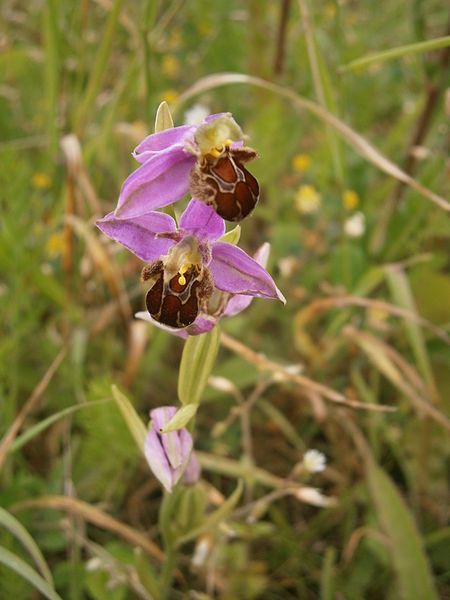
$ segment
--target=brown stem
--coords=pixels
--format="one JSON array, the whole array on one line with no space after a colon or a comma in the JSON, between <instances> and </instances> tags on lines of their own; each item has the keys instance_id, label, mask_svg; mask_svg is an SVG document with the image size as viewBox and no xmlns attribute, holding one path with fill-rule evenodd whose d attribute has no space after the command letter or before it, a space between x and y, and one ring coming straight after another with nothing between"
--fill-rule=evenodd
<instances>
[{"instance_id":1,"label":"brown stem","mask_svg":"<svg viewBox=\"0 0 450 600\"><path fill-rule=\"evenodd\" d=\"M284 69L285 53L287 37L287 26L290 8L291 0L282 0L280 14L279 24L277 36L275 57L273 70L275 76L280 76Z\"/></svg>"},{"instance_id":2,"label":"brown stem","mask_svg":"<svg viewBox=\"0 0 450 600\"><path fill-rule=\"evenodd\" d=\"M280 375L283 380L292 382L298 386L305 389L306 394L309 392L315 392L320 396L331 402L347 407L379 412L394 412L398 409L394 407L382 405L365 403L349 399L342 394L322 384L300 374L291 372L290 370L282 365L268 359L262 354L254 351L226 333L222 332L220 340L223 346L229 349L241 357L261 370L271 372Z\"/></svg>"},{"instance_id":3,"label":"brown stem","mask_svg":"<svg viewBox=\"0 0 450 600\"><path fill-rule=\"evenodd\" d=\"M1 441L0 446L0 472L9 449L23 425L27 417L35 407L58 369L66 354L66 349L62 348L59 352L48 368L44 375L33 391L31 395L23 406L9 429Z\"/></svg>"}]
</instances>

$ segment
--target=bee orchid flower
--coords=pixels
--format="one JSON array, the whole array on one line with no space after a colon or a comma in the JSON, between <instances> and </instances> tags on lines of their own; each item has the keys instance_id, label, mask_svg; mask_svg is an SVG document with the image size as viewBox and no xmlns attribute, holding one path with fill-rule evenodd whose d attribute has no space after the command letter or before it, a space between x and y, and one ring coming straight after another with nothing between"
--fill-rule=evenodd
<instances>
[{"instance_id":1,"label":"bee orchid flower","mask_svg":"<svg viewBox=\"0 0 450 600\"><path fill-rule=\"evenodd\" d=\"M263 266L236 246L219 240L225 231L224 221L212 208L193 198L180 218L178 227L171 216L156 211L129 219L117 218L113 212L96 223L102 232L123 245L148 264L143 269L142 280L148 287L146 302L149 319L163 326L177 330L190 328L189 334L201 333L214 327L215 319L208 319L208 303L216 291L232 295L277 299L284 303L285 299L270 275Z\"/></svg>"},{"instance_id":2,"label":"bee orchid flower","mask_svg":"<svg viewBox=\"0 0 450 600\"><path fill-rule=\"evenodd\" d=\"M208 116L198 125L185 125L164 130L146 137L134 150L133 156L141 165L138 169L131 173L122 186L115 214L117 218L138 217L173 203L190 191L191 195L213 207L220 216L227 220L238 221L244 218L254 209L259 197L259 187L257 181L243 165L257 157L255 150L243 146L245 135L230 113L222 113Z\"/></svg>"},{"instance_id":3,"label":"bee orchid flower","mask_svg":"<svg viewBox=\"0 0 450 600\"><path fill-rule=\"evenodd\" d=\"M174 329L156 322L151 318L148 312L141 311L135 314L136 318L146 321L178 337L185 339L190 335L198 335L209 332L223 317L230 317L235 316L243 311L251 304L253 297L249 295L227 293L216 290L211 298L208 302L205 313L200 313L194 324L182 329ZM264 268L266 268L270 251L270 244L266 242L257 250L254 256L254 260Z\"/></svg>"}]
</instances>

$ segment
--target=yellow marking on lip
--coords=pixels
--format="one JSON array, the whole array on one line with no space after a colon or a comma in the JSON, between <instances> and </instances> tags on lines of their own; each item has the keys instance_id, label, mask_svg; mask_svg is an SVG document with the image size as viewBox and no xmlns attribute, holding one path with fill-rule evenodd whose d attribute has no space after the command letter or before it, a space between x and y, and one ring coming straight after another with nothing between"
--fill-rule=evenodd
<instances>
[{"instance_id":1,"label":"yellow marking on lip","mask_svg":"<svg viewBox=\"0 0 450 600\"><path fill-rule=\"evenodd\" d=\"M210 149L211 150L207 153L209 154L215 158L217 158L224 152L226 148L228 148L232 145L233 141L231 139L227 139L220 145Z\"/></svg>"},{"instance_id":2,"label":"yellow marking on lip","mask_svg":"<svg viewBox=\"0 0 450 600\"><path fill-rule=\"evenodd\" d=\"M183 287L186 283L186 279L184 276L184 274L188 271L189 267L190 266L186 263L185 263L180 267L179 272L180 278L179 276L178 281L179 285L183 285Z\"/></svg>"}]
</instances>

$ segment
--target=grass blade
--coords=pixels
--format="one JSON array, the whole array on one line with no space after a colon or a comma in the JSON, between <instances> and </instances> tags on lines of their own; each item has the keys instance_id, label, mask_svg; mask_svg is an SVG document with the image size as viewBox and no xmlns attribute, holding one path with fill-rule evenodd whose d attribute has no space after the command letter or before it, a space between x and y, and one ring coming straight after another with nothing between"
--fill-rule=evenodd
<instances>
[{"instance_id":1,"label":"grass blade","mask_svg":"<svg viewBox=\"0 0 450 600\"><path fill-rule=\"evenodd\" d=\"M78 411L78 410L97 405L104 402L110 402L110 399L103 399L105 400L93 401L88 403L72 406L62 410L44 419L28 429L24 433L17 437L9 449L9 453L17 451L47 428L57 421Z\"/></svg>"},{"instance_id":2,"label":"grass blade","mask_svg":"<svg viewBox=\"0 0 450 600\"><path fill-rule=\"evenodd\" d=\"M43 17L44 21L45 45L46 58L44 62L46 90L47 108L47 128L50 141L51 154L55 155L58 148L58 101L59 69L60 71L59 58L60 53L59 46L58 21L58 9L59 3L54 0L47 0Z\"/></svg>"},{"instance_id":3,"label":"grass blade","mask_svg":"<svg viewBox=\"0 0 450 600\"><path fill-rule=\"evenodd\" d=\"M367 55L354 60L340 67L339 70L343 72L351 71L366 67L374 63L384 62L406 56L414 54L426 52L450 46L450 36L444 36L433 39L401 46L380 52Z\"/></svg>"},{"instance_id":4,"label":"grass blade","mask_svg":"<svg viewBox=\"0 0 450 600\"><path fill-rule=\"evenodd\" d=\"M114 384L112 387L112 394L123 417L140 451L143 453L144 449L144 444L147 433L145 426L141 419L128 399Z\"/></svg>"},{"instance_id":5,"label":"grass blade","mask_svg":"<svg viewBox=\"0 0 450 600\"><path fill-rule=\"evenodd\" d=\"M43 595L50 600L63 600L48 583L45 579L44 579L24 561L16 555L12 553L4 547L0 547L0 562L18 574L26 580Z\"/></svg>"},{"instance_id":6,"label":"grass blade","mask_svg":"<svg viewBox=\"0 0 450 600\"><path fill-rule=\"evenodd\" d=\"M392 481L376 463L370 458L367 463L367 473L369 488L382 528L389 537L392 562L397 575L400 595L405 600L437 600L438 596L434 585L427 558L424 551L422 539L417 529L413 516Z\"/></svg>"},{"instance_id":7,"label":"grass blade","mask_svg":"<svg viewBox=\"0 0 450 600\"><path fill-rule=\"evenodd\" d=\"M418 324L411 320L405 320L405 324L406 332L416 360L419 369L433 394L436 395L437 391L422 331ZM403 271L394 267L388 267L386 271L388 282L394 301L400 306L417 315L417 310L407 277Z\"/></svg>"},{"instance_id":8,"label":"grass blade","mask_svg":"<svg viewBox=\"0 0 450 600\"><path fill-rule=\"evenodd\" d=\"M318 103L329 111L335 113L337 112L333 91L328 71L316 41L313 22L309 11L308 0L299 0L299 6L306 42L307 53L314 87L315 95ZM340 141L337 137L332 127L326 123L326 134L328 141L336 178L339 184L343 185L344 181L344 173L342 152L340 146Z\"/></svg>"},{"instance_id":9,"label":"grass blade","mask_svg":"<svg viewBox=\"0 0 450 600\"><path fill-rule=\"evenodd\" d=\"M36 543L32 537L19 521L7 511L0 507L0 524L10 531L10 533L18 539L33 559L42 575L49 585L54 586L53 578L44 557Z\"/></svg>"},{"instance_id":10,"label":"grass blade","mask_svg":"<svg viewBox=\"0 0 450 600\"><path fill-rule=\"evenodd\" d=\"M84 129L88 115L97 96L104 76L113 41L116 28L119 18L123 0L115 0L112 6L101 43L95 60L85 94L79 106L79 109L76 115L74 129L80 136Z\"/></svg>"}]
</instances>

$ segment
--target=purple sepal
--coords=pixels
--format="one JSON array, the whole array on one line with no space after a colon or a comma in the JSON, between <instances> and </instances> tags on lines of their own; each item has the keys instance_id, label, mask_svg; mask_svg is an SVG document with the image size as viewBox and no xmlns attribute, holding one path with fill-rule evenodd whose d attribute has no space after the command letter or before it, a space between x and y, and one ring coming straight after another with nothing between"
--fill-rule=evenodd
<instances>
[{"instance_id":1,"label":"purple sepal","mask_svg":"<svg viewBox=\"0 0 450 600\"><path fill-rule=\"evenodd\" d=\"M179 199L188 192L190 172L195 163L195 157L186 153L180 146L154 154L125 180L121 190L117 207L114 215L119 218L130 218L139 216L168 205Z\"/></svg>"},{"instance_id":2,"label":"purple sepal","mask_svg":"<svg viewBox=\"0 0 450 600\"><path fill-rule=\"evenodd\" d=\"M185 471L183 475L183 483L186 485L192 485L196 483L200 478L201 471L201 467L199 462L196 456L195 452L192 452L187 466Z\"/></svg>"},{"instance_id":3,"label":"purple sepal","mask_svg":"<svg viewBox=\"0 0 450 600\"><path fill-rule=\"evenodd\" d=\"M217 239L225 233L225 222L216 212L213 208L196 199L192 199L183 213L180 219L179 225L180 229L201 239L208 239L212 241Z\"/></svg>"},{"instance_id":4,"label":"purple sepal","mask_svg":"<svg viewBox=\"0 0 450 600\"><path fill-rule=\"evenodd\" d=\"M144 453L148 463L155 476L159 479L163 486L171 493L173 487L180 479L187 467L191 457L193 444L191 435L185 428L175 431L167 433L162 433L161 430L166 426L177 411L176 407L172 406L164 406L151 410L150 415L152 420L150 426L144 445Z\"/></svg>"},{"instance_id":5,"label":"purple sepal","mask_svg":"<svg viewBox=\"0 0 450 600\"><path fill-rule=\"evenodd\" d=\"M216 242L212 247L212 258L209 268L213 276L216 287L221 290L235 294L244 294L258 297L278 299L285 304L286 300L267 271L259 264L242 250L234 245L222 242Z\"/></svg>"},{"instance_id":6,"label":"purple sepal","mask_svg":"<svg viewBox=\"0 0 450 600\"><path fill-rule=\"evenodd\" d=\"M186 139L193 137L196 127L191 125L185 125L172 128L147 136L133 151L133 155L136 160L142 164L146 162L151 156L162 151L175 146L182 148Z\"/></svg>"},{"instance_id":7,"label":"purple sepal","mask_svg":"<svg viewBox=\"0 0 450 600\"><path fill-rule=\"evenodd\" d=\"M248 307L253 300L252 296L238 294L232 296L224 309L223 316L229 317L237 315ZM256 252L254 255L254 260L263 267L266 268L268 261L270 250L270 244L266 241Z\"/></svg>"},{"instance_id":8,"label":"purple sepal","mask_svg":"<svg viewBox=\"0 0 450 600\"><path fill-rule=\"evenodd\" d=\"M145 262L151 262L158 259L163 255L167 254L168 250L175 243L170 239L157 236L161 232L171 232L176 231L176 225L174 219L170 216L164 213L158 212L150 212L150 213L129 219L117 219L114 213L110 213L100 220L96 222L97 227L105 234L128 249Z\"/></svg>"},{"instance_id":9,"label":"purple sepal","mask_svg":"<svg viewBox=\"0 0 450 600\"><path fill-rule=\"evenodd\" d=\"M149 313L144 311L141 311L135 314L135 318L143 320L166 332L179 338L186 339L190 336L200 335L210 331L214 328L217 323L218 319L208 315L199 315L195 322L183 329L172 328L153 319Z\"/></svg>"}]
</instances>

